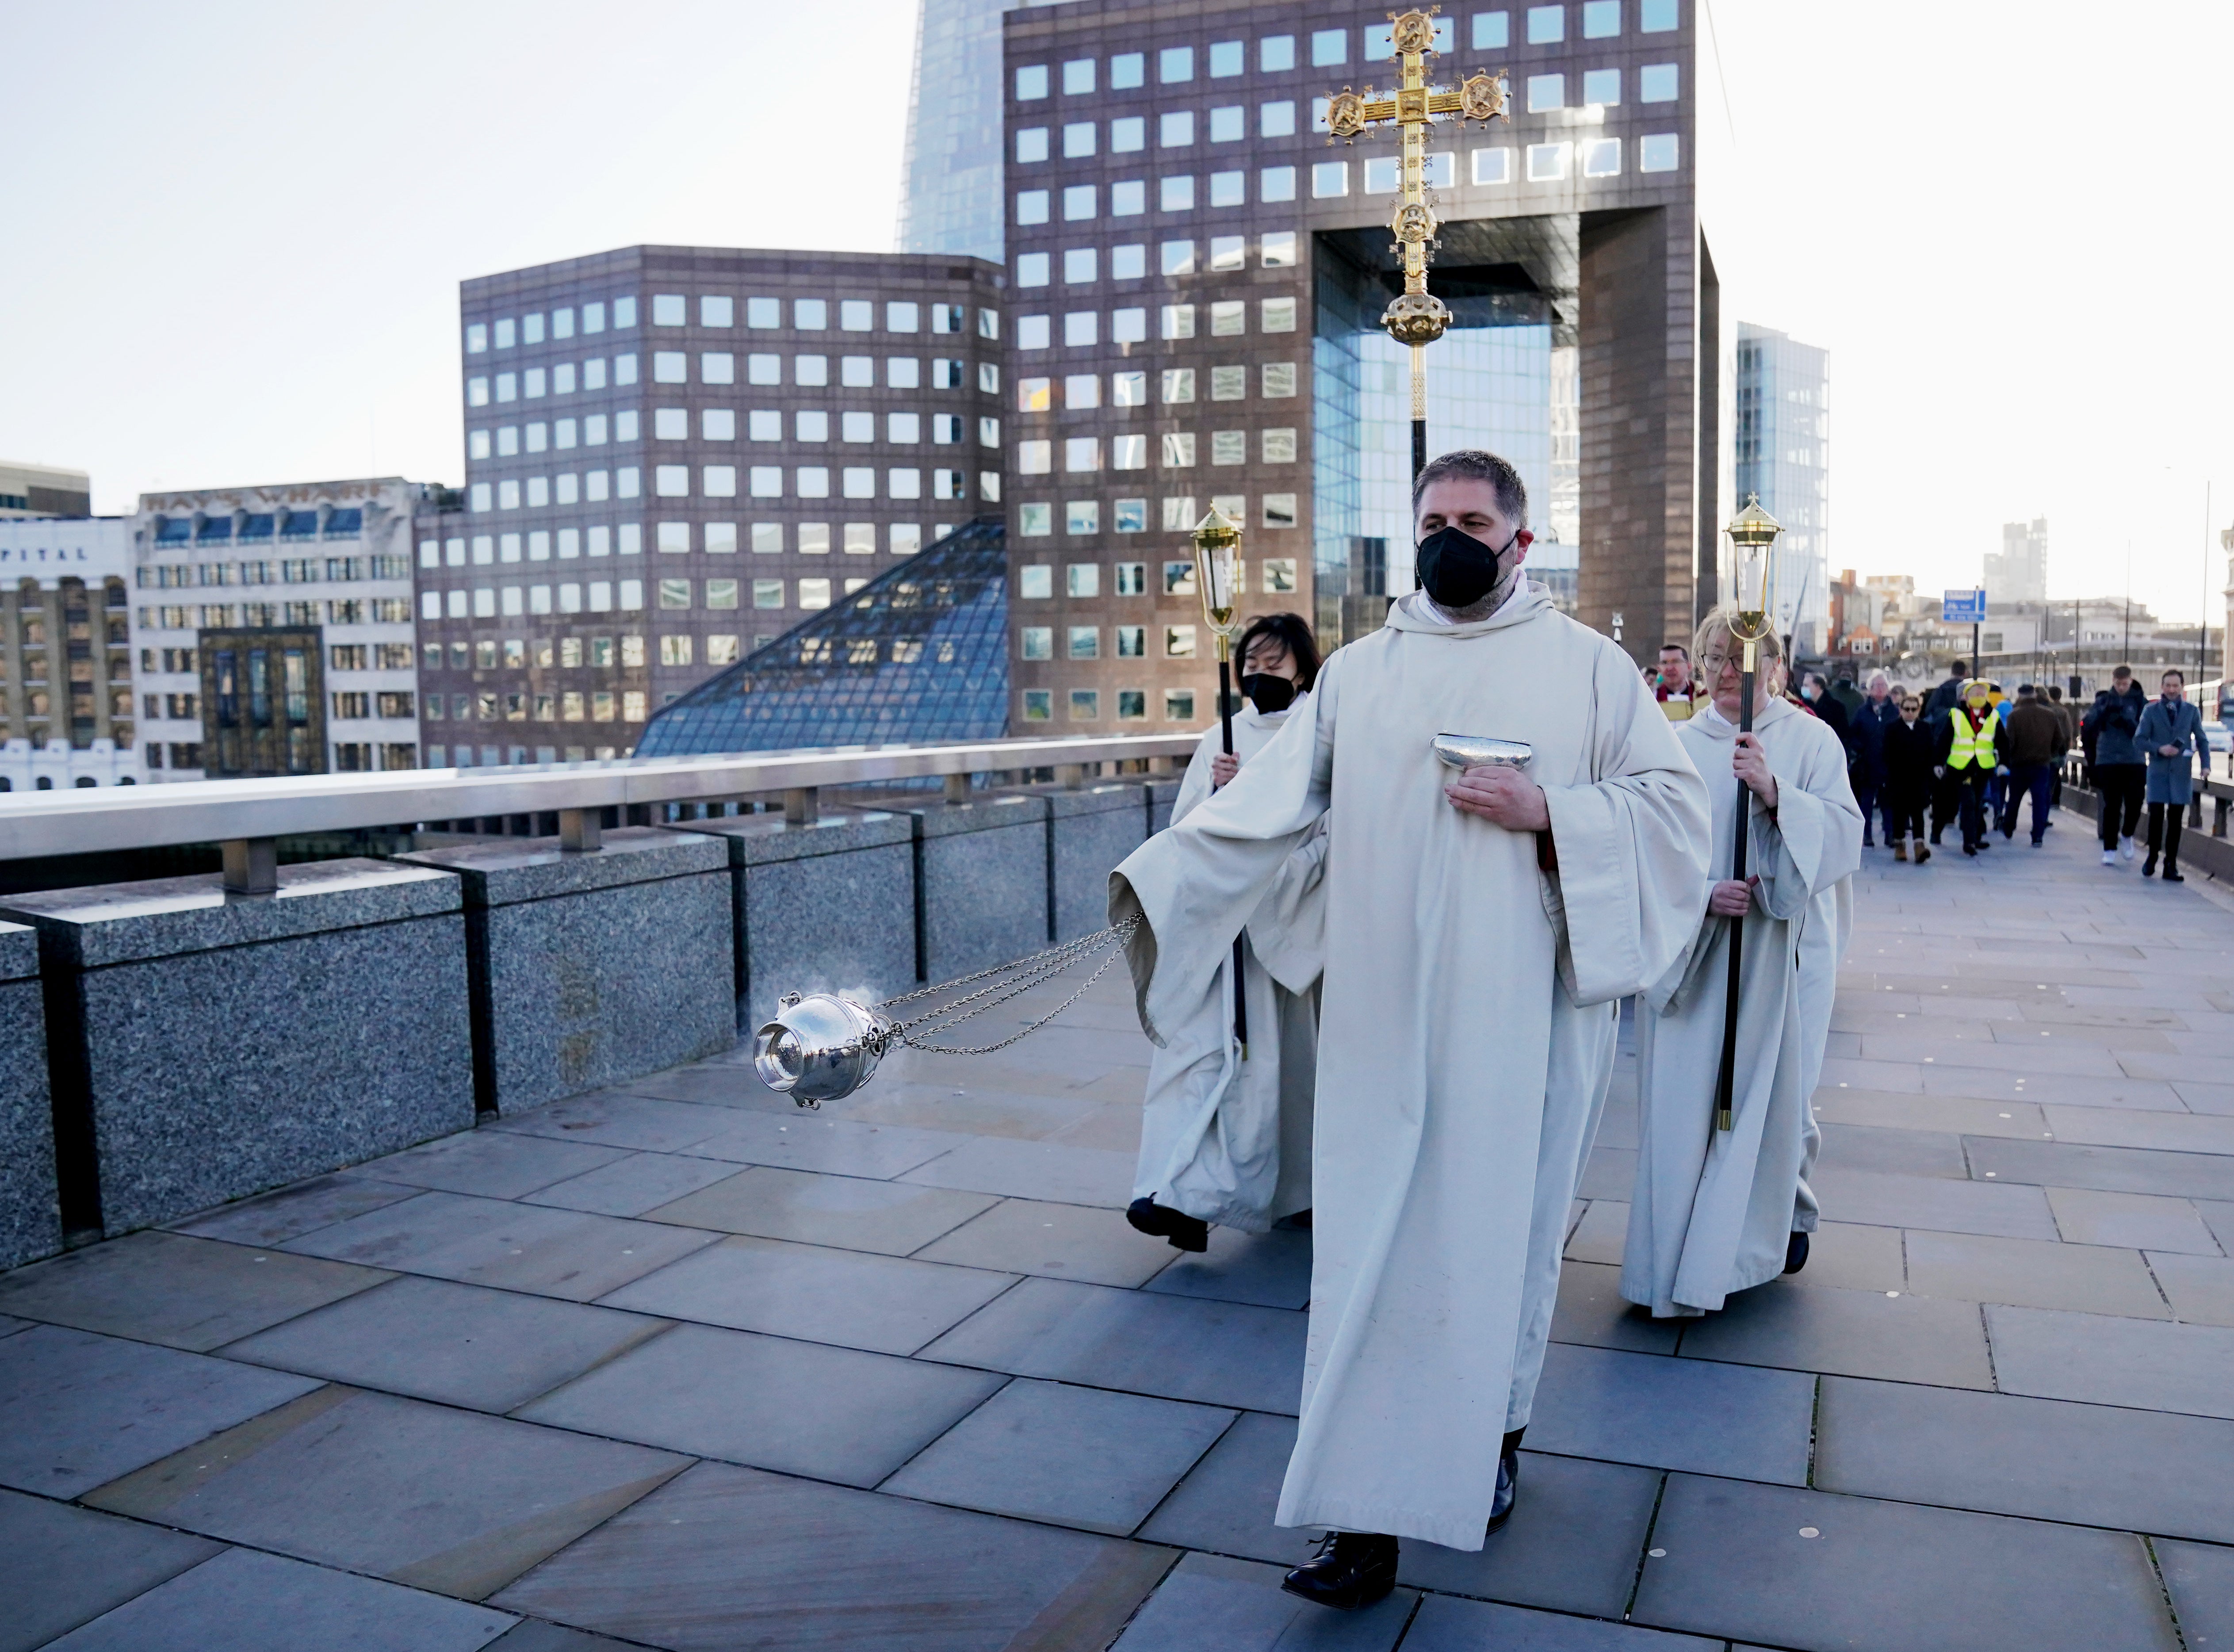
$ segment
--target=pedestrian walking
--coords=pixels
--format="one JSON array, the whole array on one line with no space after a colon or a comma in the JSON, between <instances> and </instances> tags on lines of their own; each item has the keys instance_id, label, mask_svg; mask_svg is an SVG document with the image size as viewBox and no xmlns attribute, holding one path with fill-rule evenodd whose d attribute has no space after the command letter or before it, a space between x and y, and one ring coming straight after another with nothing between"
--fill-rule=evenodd
<instances>
[{"instance_id":1,"label":"pedestrian walking","mask_svg":"<svg viewBox=\"0 0 2234 1652\"><path fill-rule=\"evenodd\" d=\"M1204 1251L1212 1224L1256 1233L1303 1216L1311 1206L1311 1159L1317 1031L1316 986L1323 969L1325 915L1323 881L1329 840L1323 823L1292 852L1241 934L1244 1024L1255 1030L1244 1060L1235 1045L1230 983L1202 1001L1195 1015L1161 1027L1165 1041L1151 1053L1129 1224L1183 1251ZM1174 800L1174 826L1225 787L1307 702L1321 663L1309 625L1297 614L1260 616L1241 635L1236 651L1244 704L1232 719L1234 753L1225 754L1217 724L1204 735Z\"/></svg>"},{"instance_id":2,"label":"pedestrian walking","mask_svg":"<svg viewBox=\"0 0 2234 1652\"><path fill-rule=\"evenodd\" d=\"M1885 738L1888 729L1901 720L1900 701L1891 694L1889 678L1881 671L1871 675L1865 697L1861 697L1850 722L1851 778L1855 799L1861 811L1864 826L1862 846L1873 846L1872 818L1885 781ZM1888 809L1885 839L1889 846L1897 840Z\"/></svg>"},{"instance_id":3,"label":"pedestrian walking","mask_svg":"<svg viewBox=\"0 0 2234 1652\"><path fill-rule=\"evenodd\" d=\"M2032 802L2031 844L2040 847L2048 826L2053 767L2060 761L2065 745L2062 721L2039 695L2034 684L2020 684L2015 702L2009 709L2002 728L2002 758L2009 771L1999 826L2005 841L2013 838L2021 804L2028 794Z\"/></svg>"},{"instance_id":4,"label":"pedestrian walking","mask_svg":"<svg viewBox=\"0 0 2234 1652\"><path fill-rule=\"evenodd\" d=\"M2146 793L2148 818L2147 856L2141 872L2146 877L2157 873L2161 847L2163 881L2185 882L2178 869L2178 853L2184 814L2192 797L2193 758L2200 758L2207 774L2211 748L2198 709L2185 698L2183 674L2171 669L2163 675L2159 698L2146 708L2139 721L2135 743L2147 756Z\"/></svg>"},{"instance_id":5,"label":"pedestrian walking","mask_svg":"<svg viewBox=\"0 0 2234 1652\"><path fill-rule=\"evenodd\" d=\"M1952 780L1956 788L1963 854L1973 858L1987 847L1987 791L1998 765L1997 741L2000 728L2000 712L1991 701L1990 684L1974 678L1964 684L1963 704L1949 717L1939 747L1939 773Z\"/></svg>"},{"instance_id":6,"label":"pedestrian walking","mask_svg":"<svg viewBox=\"0 0 2234 1652\"><path fill-rule=\"evenodd\" d=\"M1885 768L1884 792L1887 839L1893 847L1896 859L1920 865L1929 860L1931 850L1925 838L1924 811L1934 789L1937 757L1936 735L1922 720L1924 701L1912 692L1903 696L1898 721L1885 728L1883 739Z\"/></svg>"},{"instance_id":7,"label":"pedestrian walking","mask_svg":"<svg viewBox=\"0 0 2234 1652\"><path fill-rule=\"evenodd\" d=\"M1851 878L1858 864L1863 818L1847 780L1845 754L1828 726L1800 715L1773 694L1782 663L1776 637L1765 638L1752 733L1739 733L1742 689L1729 609L1716 610L1702 626L1696 646L1709 671L1714 705L1680 729L1677 739L1711 786L1717 846L1727 843L1748 810L1754 875L1715 882L1687 955L1645 994L1636 1026L1640 1141L1619 1290L1656 1318L1695 1317L1722 1308L1728 1296L1804 1266L1819 1208L1808 1180L1821 1137L1809 1102L1821 1073L1839 963L1851 930ZM1728 1016L1729 950L1738 924L1746 931L1729 1128L1716 1127L1717 1081Z\"/></svg>"},{"instance_id":8,"label":"pedestrian walking","mask_svg":"<svg viewBox=\"0 0 2234 1652\"><path fill-rule=\"evenodd\" d=\"M2136 855L2133 837L2139 820L2146 781L2145 758L2135 737L2147 702L2129 666L2121 664L2113 670L2112 689L2100 697L2089 717L2094 724L2091 770L2100 810L2100 826L2103 865L2114 865L2120 857L2130 862Z\"/></svg>"},{"instance_id":9,"label":"pedestrian walking","mask_svg":"<svg viewBox=\"0 0 2234 1652\"><path fill-rule=\"evenodd\" d=\"M1948 740L1948 723L1961 703L1968 663L1958 659L1950 663L1949 677L1934 689L1924 702L1923 720L1943 747ZM1936 769L1930 802L1930 844L1938 846L1947 825L1958 819L1962 782L1942 766Z\"/></svg>"},{"instance_id":10,"label":"pedestrian walking","mask_svg":"<svg viewBox=\"0 0 2234 1652\"><path fill-rule=\"evenodd\" d=\"M2069 752L2075 742L2077 728L2075 709L2063 702L2063 689L2058 685L2050 684L2046 690L2050 708L2057 715L2062 728L2061 754L2053 767L2050 823L2054 824L2054 811L2061 807L2063 785Z\"/></svg>"}]
</instances>

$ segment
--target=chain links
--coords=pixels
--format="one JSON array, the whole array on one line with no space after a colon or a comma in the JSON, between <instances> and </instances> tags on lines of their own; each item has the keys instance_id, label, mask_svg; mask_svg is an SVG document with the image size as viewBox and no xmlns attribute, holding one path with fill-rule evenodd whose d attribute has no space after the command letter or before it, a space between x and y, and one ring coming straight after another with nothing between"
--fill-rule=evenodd
<instances>
[{"instance_id":1,"label":"chain links","mask_svg":"<svg viewBox=\"0 0 2234 1652\"><path fill-rule=\"evenodd\" d=\"M1137 930L1140 919L1136 915L1114 926L1025 958L883 1001L879 1011L983 981L992 983L928 1009L909 1019L893 1022L890 1040L927 1053L971 1055L989 1054L1013 1045L1069 1008L1122 956L1122 945ZM1116 947L1064 1002L1007 1038L983 1047L950 1047L921 1041L922 1037L941 1035L1053 979L1114 942Z\"/></svg>"}]
</instances>

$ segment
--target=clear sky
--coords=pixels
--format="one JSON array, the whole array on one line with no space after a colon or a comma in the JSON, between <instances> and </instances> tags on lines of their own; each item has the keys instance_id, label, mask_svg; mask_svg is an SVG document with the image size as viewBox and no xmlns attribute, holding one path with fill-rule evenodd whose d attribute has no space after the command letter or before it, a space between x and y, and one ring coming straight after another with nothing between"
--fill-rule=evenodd
<instances>
[{"instance_id":1,"label":"clear sky","mask_svg":"<svg viewBox=\"0 0 2234 1652\"><path fill-rule=\"evenodd\" d=\"M766 1L425 4L0 3L0 34L18 64L0 108L14 203L0 258L0 454L89 469L98 511L129 510L141 490L386 473L455 481L461 473L455 349L456 284L463 278L636 242L884 250L892 246L914 24L913 0L857 0L839 9ZM2006 519L2049 518L2052 595L2126 590L2164 613L2192 617L2225 579L2215 530L2234 522L2227 192L2234 133L2223 118L2222 68L2234 58L2234 4L2176 0L2139 12L2067 0L1712 0L1751 212L1708 232L1747 272L1743 315L1832 349L1833 565L1914 574L1925 590L1969 583Z\"/></svg>"}]
</instances>

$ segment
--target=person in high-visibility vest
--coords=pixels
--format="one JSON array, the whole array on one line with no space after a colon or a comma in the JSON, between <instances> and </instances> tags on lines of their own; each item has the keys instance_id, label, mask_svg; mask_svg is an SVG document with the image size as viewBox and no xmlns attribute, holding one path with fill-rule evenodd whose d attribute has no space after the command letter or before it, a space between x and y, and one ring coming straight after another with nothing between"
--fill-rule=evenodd
<instances>
[{"instance_id":1,"label":"person in high-visibility vest","mask_svg":"<svg viewBox=\"0 0 2234 1652\"><path fill-rule=\"evenodd\" d=\"M1937 772L1960 786L1960 816L1965 855L1973 857L1989 846L1986 833L1988 787L2000 763L1996 747L2001 731L2000 708L1993 703L1991 685L1979 678L1963 683L1961 703L1949 716L1943 735Z\"/></svg>"}]
</instances>

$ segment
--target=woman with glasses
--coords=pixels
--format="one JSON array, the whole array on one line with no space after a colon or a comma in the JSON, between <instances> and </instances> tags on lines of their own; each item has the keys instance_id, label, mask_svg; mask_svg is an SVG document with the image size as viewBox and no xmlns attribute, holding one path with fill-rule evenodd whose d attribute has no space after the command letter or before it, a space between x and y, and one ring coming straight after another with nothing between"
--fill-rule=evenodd
<instances>
[{"instance_id":1,"label":"woman with glasses","mask_svg":"<svg viewBox=\"0 0 2234 1652\"><path fill-rule=\"evenodd\" d=\"M1644 996L1637 1020L1640 1148L1621 1280L1621 1295L1661 1317L1697 1316L1721 1308L1728 1295L1803 1266L1818 1208L1807 1180L1820 1139L1809 1101L1821 1071L1839 963L1850 932L1851 877L1858 865L1862 824L1838 735L1780 697L1786 667L1776 636L1762 638L1751 733L1740 733L1743 684L1731 609L1716 609L1700 627L1696 649L1712 706L1678 728L1678 740L1708 781L1715 812L1711 852L1718 874L1689 951ZM1731 1129L1716 1127L1732 930L1744 925ZM1747 821L1747 876L1729 876L1739 807Z\"/></svg>"},{"instance_id":2,"label":"woman with glasses","mask_svg":"<svg viewBox=\"0 0 2234 1652\"><path fill-rule=\"evenodd\" d=\"M1932 852L1925 836L1924 812L1934 791L1937 741L1932 729L1922 721L1923 701L1912 692L1901 698L1898 720L1885 728L1882 749L1885 821L1896 860L1924 864Z\"/></svg>"}]
</instances>

